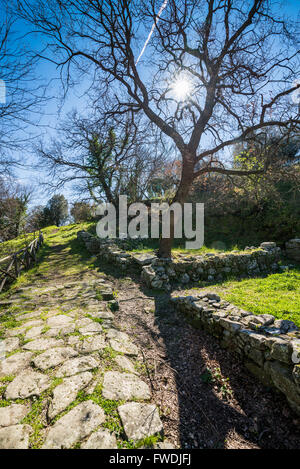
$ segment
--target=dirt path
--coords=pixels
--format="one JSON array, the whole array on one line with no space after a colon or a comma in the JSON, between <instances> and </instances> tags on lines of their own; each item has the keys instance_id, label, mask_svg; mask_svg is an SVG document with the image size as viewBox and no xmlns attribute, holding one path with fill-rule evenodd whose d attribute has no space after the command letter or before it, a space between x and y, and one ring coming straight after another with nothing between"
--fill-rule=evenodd
<instances>
[{"instance_id":1,"label":"dirt path","mask_svg":"<svg viewBox=\"0 0 300 469\"><path fill-rule=\"evenodd\" d=\"M16 291L0 305L0 328L6 355L0 362L0 448L85 448L132 448L137 446L195 448L300 448L299 420L291 412L281 396L264 388L251 377L230 354L220 348L215 340L202 331L195 330L173 311L167 294L151 292L145 289L133 275L126 277L114 267L95 260L72 238L64 243L51 243L44 249L43 260ZM152 435L164 432L164 443Z\"/></svg>"},{"instance_id":2,"label":"dirt path","mask_svg":"<svg viewBox=\"0 0 300 469\"><path fill-rule=\"evenodd\" d=\"M260 385L231 354L221 348L213 338L203 331L195 329L186 323L183 318L175 313L166 294L154 294L142 287L138 281L115 279L112 274L110 279L114 284L121 306L116 318L117 323L129 334L133 336L135 342L143 351L144 364L148 374L148 382L151 387L155 403L160 407L166 435L170 441L182 448L300 448L299 419L289 408L284 397Z\"/></svg>"}]
</instances>

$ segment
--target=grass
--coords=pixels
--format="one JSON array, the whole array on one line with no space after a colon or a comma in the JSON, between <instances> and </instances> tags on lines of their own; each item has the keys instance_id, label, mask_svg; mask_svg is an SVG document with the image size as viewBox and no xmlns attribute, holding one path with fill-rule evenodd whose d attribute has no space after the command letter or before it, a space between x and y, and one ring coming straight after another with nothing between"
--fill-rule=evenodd
<instances>
[{"instance_id":1,"label":"grass","mask_svg":"<svg viewBox=\"0 0 300 469\"><path fill-rule=\"evenodd\" d=\"M38 255L38 263L26 272L22 272L17 281L13 283L8 291L0 295L1 300L28 283L45 282L40 285L47 285L47 279L51 277L52 273L59 274L59 276L68 278L74 274L80 274L80 278L84 278L82 274L87 273L92 269L98 268L97 264L98 258L91 255L77 239L77 231L84 229L94 233L95 225L86 223L78 225L70 225L58 228L54 226L43 229L45 241ZM81 402L90 400L102 407L106 416L105 423L101 426L115 433L118 440L118 447L135 447L135 444L147 446L153 445L156 441L156 437L148 439L142 442L135 443L130 441L123 442L125 436L117 409L125 401L113 401L102 398L102 385L98 384L90 395L81 390L74 401L61 413L52 420L51 425ZM48 402L54 388L61 382L61 378L54 380L50 388L35 399L31 399L25 402L31 402L31 410L21 422L31 425L33 431L30 437L30 448L40 448L44 439L43 429L47 426L46 413ZM22 326L22 321L17 321L12 312L24 312L22 305L17 307L13 305L3 305L0 309L0 329L6 329ZM113 358L118 354L108 347L102 352L102 359L106 366L106 370L116 366ZM10 401L3 399L3 394L8 384L14 377L5 375L0 381L0 407L10 405ZM113 300L107 303L111 309L117 309L117 292L113 291ZM104 320L92 317L87 311L86 316L101 324ZM26 300L26 294L19 292L18 297L22 302ZM74 447L79 447L79 443L75 443ZM47 325L42 331L47 331ZM80 290L77 295L80 299ZM64 283L59 280L59 285ZM45 316L45 310L41 313ZM96 369L91 371L96 373ZM71 333L74 335L79 333Z\"/></svg>"},{"instance_id":2,"label":"grass","mask_svg":"<svg viewBox=\"0 0 300 469\"><path fill-rule=\"evenodd\" d=\"M0 243L0 259L4 258L12 253L21 249L28 245L34 239L38 236L38 232L34 232L36 233L27 233L16 238L5 242Z\"/></svg>"},{"instance_id":3,"label":"grass","mask_svg":"<svg viewBox=\"0 0 300 469\"><path fill-rule=\"evenodd\" d=\"M82 244L76 240L78 230L85 230L95 234L95 223L83 223L81 224L76 224L59 227L53 226L48 227L42 230L44 235L44 243L38 253L38 263L33 266L26 272L23 271L16 281L11 285L8 291L0 294L0 299L4 299L6 296L10 295L18 288L25 285L29 282L36 280L36 275L47 275L52 270L56 270L57 258L54 254L49 258L52 246L61 245L62 253L66 253L72 252L72 256L64 256L65 262L60 259L59 268L64 276L70 275L89 270L94 267L94 263L88 260L92 257L86 250L82 248ZM19 249L24 237L19 237L14 240L0 244L0 253L7 249L12 249L12 251ZM33 236L33 234L29 234L28 237Z\"/></svg>"},{"instance_id":4,"label":"grass","mask_svg":"<svg viewBox=\"0 0 300 469\"><path fill-rule=\"evenodd\" d=\"M291 319L300 327L300 268L296 268L277 274L272 274L265 278L257 278L238 281L228 281L213 286L214 290L219 292L222 297L234 304L256 314L270 313L279 319ZM36 280L36 275L42 274L47 276L51 271L59 269L62 275L68 276L74 274L87 272L91 269L99 268L98 259L90 255L76 239L78 230L86 230L95 235L95 223L82 223L59 227L51 226L43 230L45 237L45 242L38 255L39 261L37 265L22 274L12 286L7 294L11 294L16 289L28 282ZM182 254L189 256L203 254L207 252L216 253L225 252L215 247L204 246L200 249L188 251L179 246L179 240L175 240L176 242L173 253L175 258ZM143 248L131 252L151 252L155 248L153 240L143 240ZM16 327L15 319L9 314L2 316L3 327L7 328ZM16 246L24 239L20 237L12 242L11 246ZM53 253L49 256L52 246L60 248L57 254ZM236 246L232 246L232 250L238 250ZM6 294L2 293L0 298L4 298ZM116 305L112 301L112 310ZM8 311L12 313L12 306ZM1 244L3 250L3 245L11 242ZM63 255L69 253L73 255Z\"/></svg>"},{"instance_id":5,"label":"grass","mask_svg":"<svg viewBox=\"0 0 300 469\"><path fill-rule=\"evenodd\" d=\"M203 246L199 249L188 250L182 247L176 247L176 243L175 246L172 250L172 256L175 258L180 256L177 255L193 256L207 254L205 253L219 254L223 252L227 252L236 251L241 252L241 250L235 245L228 248L219 248L207 246ZM126 252L137 253L152 253L158 248L158 244L151 248L145 243L140 249L135 249L129 250Z\"/></svg>"},{"instance_id":6,"label":"grass","mask_svg":"<svg viewBox=\"0 0 300 469\"><path fill-rule=\"evenodd\" d=\"M293 321L300 328L300 268L296 267L290 270L280 273L272 274L264 278L256 278L238 281L228 281L216 286L212 288L223 298L237 306L256 314L272 314L278 319L285 319Z\"/></svg>"}]
</instances>

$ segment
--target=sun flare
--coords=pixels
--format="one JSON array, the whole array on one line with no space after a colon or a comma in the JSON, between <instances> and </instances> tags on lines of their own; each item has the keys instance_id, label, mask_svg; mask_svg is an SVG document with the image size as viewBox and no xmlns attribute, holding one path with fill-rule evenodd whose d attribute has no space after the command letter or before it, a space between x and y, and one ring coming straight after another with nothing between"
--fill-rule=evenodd
<instances>
[{"instance_id":1,"label":"sun flare","mask_svg":"<svg viewBox=\"0 0 300 469\"><path fill-rule=\"evenodd\" d=\"M172 90L177 100L185 100L190 94L192 90L192 85L190 81L186 78L184 77L180 77L182 78L179 78L174 82L172 86Z\"/></svg>"}]
</instances>

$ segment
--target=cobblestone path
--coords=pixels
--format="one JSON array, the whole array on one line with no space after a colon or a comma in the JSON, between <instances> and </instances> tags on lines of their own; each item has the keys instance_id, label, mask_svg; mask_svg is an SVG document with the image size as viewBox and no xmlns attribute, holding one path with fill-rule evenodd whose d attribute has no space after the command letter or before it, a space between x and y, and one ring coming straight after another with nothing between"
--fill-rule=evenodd
<instances>
[{"instance_id":1,"label":"cobblestone path","mask_svg":"<svg viewBox=\"0 0 300 469\"><path fill-rule=\"evenodd\" d=\"M47 251L47 266L30 275L30 281L23 284L1 302L0 325L2 355L0 361L0 448L74 448L99 449L104 448L171 447L167 442L162 441L163 428L158 407L151 403L151 390L142 377L142 363L140 351L128 334L114 327L114 312L118 307L118 301L111 285L103 274L89 268L65 272L69 256L74 255L63 245L53 245Z\"/></svg>"}]
</instances>

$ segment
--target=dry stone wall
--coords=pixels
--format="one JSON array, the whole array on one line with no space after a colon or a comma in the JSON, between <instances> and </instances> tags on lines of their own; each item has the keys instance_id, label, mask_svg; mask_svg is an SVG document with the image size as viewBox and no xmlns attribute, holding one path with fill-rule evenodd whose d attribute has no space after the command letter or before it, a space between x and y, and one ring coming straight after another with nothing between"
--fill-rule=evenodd
<instances>
[{"instance_id":1,"label":"dry stone wall","mask_svg":"<svg viewBox=\"0 0 300 469\"><path fill-rule=\"evenodd\" d=\"M238 308L222 299L214 293L203 293L192 296L181 296L171 295L171 300L177 310L184 314L193 325L204 329L218 339L221 345L236 354L250 372L256 376L263 384L274 387L285 395L292 409L300 415L300 331L292 321L284 320L277 320L271 314L256 315ZM173 285L187 284L191 281L220 281L229 276L240 278L265 274L279 270L280 249L272 242L262 243L259 248L248 248L243 252L236 252L217 254L207 254L191 258L184 256L175 261L168 259L158 259L154 254L133 254L126 252L122 240L103 240L81 230L77 238L83 241L90 253L99 254L108 261L118 265L125 270L131 266L136 266L141 272L141 278L149 287L169 290ZM294 250L296 243L292 240L290 247Z\"/></svg>"},{"instance_id":2,"label":"dry stone wall","mask_svg":"<svg viewBox=\"0 0 300 469\"><path fill-rule=\"evenodd\" d=\"M189 321L196 327L202 328L217 338L221 346L228 349L238 356L239 360L243 361L247 369L259 379L264 385L274 387L285 395L292 409L300 415L300 332L297 327L292 321L284 320L277 320L271 314L256 315L238 308L222 299L214 293L203 293L195 296L181 296L171 295L171 300L177 310L184 314Z\"/></svg>"},{"instance_id":3,"label":"dry stone wall","mask_svg":"<svg viewBox=\"0 0 300 469\"><path fill-rule=\"evenodd\" d=\"M120 268L125 270L130 266L134 266L141 271L141 279L148 287L158 289L169 290L175 285L185 285L190 282L205 281L211 282L224 280L229 277L241 278L254 277L258 275L279 271L279 267L278 263L280 255L280 250L275 243L270 242L262 243L259 248L248 248L244 251L233 251L229 253L223 253L217 254L209 253L199 256L188 257L184 255L178 259L174 260L168 259L159 259L155 255L146 253L142 254L127 253L124 249L126 245L126 240L120 240L100 239L84 231L80 231L77 238L83 240L90 253L99 254L106 260L120 266Z\"/></svg>"},{"instance_id":4,"label":"dry stone wall","mask_svg":"<svg viewBox=\"0 0 300 469\"><path fill-rule=\"evenodd\" d=\"M148 266L143 266L142 277L143 281L150 287L156 288L171 289L172 284L188 284L189 282L206 281L210 282L217 281L222 281L229 277L245 278L278 271L279 267L278 262L280 254L280 248L276 247L276 243L262 243L259 249L253 248L243 252L235 251L217 254L207 253L201 256L183 257L178 260L173 261L170 259L156 259Z\"/></svg>"},{"instance_id":5,"label":"dry stone wall","mask_svg":"<svg viewBox=\"0 0 300 469\"><path fill-rule=\"evenodd\" d=\"M295 261L300 262L300 240L298 237L297 239L293 239L287 242L285 248L286 246L286 254L288 258Z\"/></svg>"}]
</instances>

